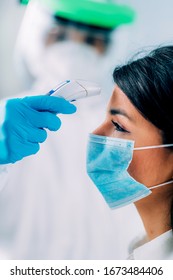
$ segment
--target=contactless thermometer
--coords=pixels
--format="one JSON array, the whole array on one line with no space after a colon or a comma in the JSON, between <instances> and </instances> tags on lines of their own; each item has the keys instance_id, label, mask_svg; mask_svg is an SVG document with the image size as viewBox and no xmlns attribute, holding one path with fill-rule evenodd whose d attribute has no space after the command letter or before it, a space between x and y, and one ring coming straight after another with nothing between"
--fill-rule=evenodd
<instances>
[{"instance_id":1,"label":"contactless thermometer","mask_svg":"<svg viewBox=\"0 0 173 280\"><path fill-rule=\"evenodd\" d=\"M69 101L75 101L82 98L94 96L99 95L101 91L101 88L96 84L95 83L82 80L66 80L58 85L58 86L48 92L48 95L60 97L62 97Z\"/></svg>"}]
</instances>

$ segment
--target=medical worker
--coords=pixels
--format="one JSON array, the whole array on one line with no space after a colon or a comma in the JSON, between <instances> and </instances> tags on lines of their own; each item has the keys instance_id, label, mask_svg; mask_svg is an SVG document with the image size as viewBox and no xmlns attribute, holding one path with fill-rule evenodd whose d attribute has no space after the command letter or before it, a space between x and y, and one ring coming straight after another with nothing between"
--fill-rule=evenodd
<instances>
[{"instance_id":1,"label":"medical worker","mask_svg":"<svg viewBox=\"0 0 173 280\"><path fill-rule=\"evenodd\" d=\"M87 167L88 173L94 183L102 194L110 208L118 208L129 204L134 203L145 227L146 236L136 243L128 259L143 260L173 260L173 152L173 113L172 109L173 99L173 45L156 48L144 57L131 61L127 64L114 69L113 77L116 85L107 108L107 113L104 122L89 136L87 163ZM133 215L129 218L133 221Z\"/></svg>"},{"instance_id":2,"label":"medical worker","mask_svg":"<svg viewBox=\"0 0 173 280\"><path fill-rule=\"evenodd\" d=\"M114 55L116 60L116 51L113 47L114 30L122 24L133 22L134 12L129 8L105 1L50 1L38 1L30 2L26 16L31 16L29 25L29 18L25 19L19 37L18 43L23 51L21 60L32 82L36 93L43 93L62 80L71 79L81 79L93 81L99 83L103 89L104 98L94 97L90 99L76 102L79 112L70 116L72 117L61 116L63 126L59 131L58 135L49 134L47 141L41 145L40 151L35 158L29 157L15 164L8 173L8 180L0 197L0 245L9 258L16 259L114 259L123 258L126 253L126 243L122 238L122 231L125 225L121 223L122 217L110 211L91 183L86 173L85 165L86 141L88 133L102 120L106 100L112 86L108 86L110 81L109 79ZM43 21L47 26L46 32L39 34L42 12L44 16L47 8L52 11L54 26L50 28L49 24ZM24 26L30 26L32 31L27 40ZM36 7L40 7L37 19ZM21 40L24 33L24 41Z\"/></svg>"}]
</instances>

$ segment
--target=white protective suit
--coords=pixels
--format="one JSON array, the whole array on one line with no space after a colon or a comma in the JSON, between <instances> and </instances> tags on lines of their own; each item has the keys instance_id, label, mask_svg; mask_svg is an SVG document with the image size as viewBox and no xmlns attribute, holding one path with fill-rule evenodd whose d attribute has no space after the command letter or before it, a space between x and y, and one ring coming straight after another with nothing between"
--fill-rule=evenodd
<instances>
[{"instance_id":1,"label":"white protective suit","mask_svg":"<svg viewBox=\"0 0 173 280\"><path fill-rule=\"evenodd\" d=\"M35 84L35 94L46 92L56 85L60 81L67 79L83 79L98 82L103 89L102 94L108 97L102 98L96 97L76 102L78 110L74 115L61 116L62 126L57 133L49 133L47 141L41 145L41 149L37 155L29 157L11 166L3 189L0 194L0 246L9 258L14 259L123 259L128 256L127 245L137 227L132 229L132 233L130 236L130 218L127 222L127 214L132 213L134 222L135 216L133 206L129 206L123 209L113 211L109 209L101 195L86 174L85 162L87 135L101 123L105 117L106 103L113 87L111 64L115 64L112 57L101 56L96 53L92 47L87 46L76 43L63 42L57 43L45 50L40 66L41 72ZM128 227L129 237L125 238Z\"/></svg>"}]
</instances>

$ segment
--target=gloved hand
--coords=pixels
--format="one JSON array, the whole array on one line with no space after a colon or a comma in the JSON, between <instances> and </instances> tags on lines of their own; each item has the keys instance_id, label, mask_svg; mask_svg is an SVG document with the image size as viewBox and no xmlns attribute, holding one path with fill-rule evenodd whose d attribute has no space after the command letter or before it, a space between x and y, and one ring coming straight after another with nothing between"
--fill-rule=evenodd
<instances>
[{"instance_id":1,"label":"gloved hand","mask_svg":"<svg viewBox=\"0 0 173 280\"><path fill-rule=\"evenodd\" d=\"M64 98L44 95L45 96L37 96L13 99L10 99L5 102L5 104L0 104L0 164L13 163L27 156L37 153L39 149L39 143L45 142L47 135L46 128L52 131L55 131L59 129L61 125L61 121L56 115L57 113L70 114L74 113L76 111L76 107L72 104L65 100Z\"/></svg>"}]
</instances>

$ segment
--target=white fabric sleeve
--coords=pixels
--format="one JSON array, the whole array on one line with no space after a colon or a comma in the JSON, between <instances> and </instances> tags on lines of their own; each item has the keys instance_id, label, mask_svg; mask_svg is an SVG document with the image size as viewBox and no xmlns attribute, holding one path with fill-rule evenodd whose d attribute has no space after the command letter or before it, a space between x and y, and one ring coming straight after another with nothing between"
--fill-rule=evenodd
<instances>
[{"instance_id":1,"label":"white fabric sleeve","mask_svg":"<svg viewBox=\"0 0 173 280\"><path fill-rule=\"evenodd\" d=\"M8 164L6 165L0 165L0 192L2 191L5 186L8 176L8 171L10 167Z\"/></svg>"}]
</instances>

